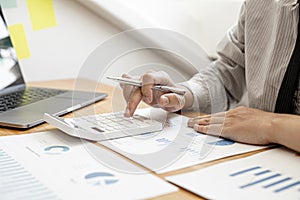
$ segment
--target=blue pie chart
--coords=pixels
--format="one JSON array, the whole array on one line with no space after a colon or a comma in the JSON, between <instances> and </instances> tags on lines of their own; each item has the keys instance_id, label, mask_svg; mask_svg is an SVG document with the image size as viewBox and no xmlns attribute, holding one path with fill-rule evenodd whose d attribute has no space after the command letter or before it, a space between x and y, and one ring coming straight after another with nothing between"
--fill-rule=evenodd
<instances>
[{"instance_id":1,"label":"blue pie chart","mask_svg":"<svg viewBox=\"0 0 300 200\"><path fill-rule=\"evenodd\" d=\"M46 154L55 155L59 155L69 151L70 149L69 147L65 146L48 146L50 147L46 147L44 150L44 151Z\"/></svg>"},{"instance_id":2,"label":"blue pie chart","mask_svg":"<svg viewBox=\"0 0 300 200\"><path fill-rule=\"evenodd\" d=\"M105 172L95 172L86 175L85 178L89 185L90 184L96 186L107 185L111 185L118 182L119 181L113 174Z\"/></svg>"}]
</instances>

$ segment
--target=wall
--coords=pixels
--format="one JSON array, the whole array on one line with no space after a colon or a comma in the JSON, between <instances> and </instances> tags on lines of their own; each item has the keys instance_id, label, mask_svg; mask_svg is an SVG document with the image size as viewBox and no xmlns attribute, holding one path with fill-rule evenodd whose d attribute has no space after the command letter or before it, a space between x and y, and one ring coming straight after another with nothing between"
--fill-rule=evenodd
<instances>
[{"instance_id":1,"label":"wall","mask_svg":"<svg viewBox=\"0 0 300 200\"><path fill-rule=\"evenodd\" d=\"M5 14L9 24L23 23L24 25L31 54L30 58L21 60L21 66L26 80L29 81L60 79L76 77L79 69L81 65L89 54L96 46L104 41L112 35L118 33L119 30L100 17L96 17L93 13L83 7L75 1L69 0L53 0L54 4L58 26L36 31L32 31L31 24L25 0L18 0L17 5L19 7L5 10Z\"/></svg>"},{"instance_id":2,"label":"wall","mask_svg":"<svg viewBox=\"0 0 300 200\"><path fill-rule=\"evenodd\" d=\"M5 13L9 24L22 23L24 24L27 37L31 53L31 58L21 60L22 70L27 81L31 81L60 79L77 77L79 69L92 50L115 34L120 32L121 30L102 17L100 13L95 14L74 0L53 0L57 18L58 26L38 31L32 31L29 15L25 0L17 0L18 8L6 9ZM182 19L178 17L172 21L169 18L162 21L167 28L180 32L190 37L200 44L210 53L214 53L214 49L216 44L231 25L235 23L239 10L241 0L209 0L203 1L190 0L188 1L177 1L176 6L182 11L186 12ZM124 71L129 71L133 69L132 66L140 66L144 63L159 63L172 66L169 62L149 52L137 52L121 59L114 64L115 68L111 69L107 72L111 75L118 75ZM127 0L122 2L135 9L139 10L140 13L144 13L145 17L149 17L156 5L163 5L173 3L168 0L162 1L158 4L158 0L148 1ZM170 10L170 6L160 6L155 13L158 20L163 13L164 9ZM187 77L178 77L179 81ZM176 77L176 71L173 76ZM168 22L172 22L168 26ZM171 69L169 73L173 73Z\"/></svg>"},{"instance_id":3,"label":"wall","mask_svg":"<svg viewBox=\"0 0 300 200\"><path fill-rule=\"evenodd\" d=\"M199 44L210 54L215 54L215 49L216 45L222 38L230 27L236 24L239 13L243 0L159 0L112 0L108 1L104 0L76 0L100 16L104 17L111 22L124 29L147 28L151 27L167 29L178 32L192 39Z\"/></svg>"}]
</instances>

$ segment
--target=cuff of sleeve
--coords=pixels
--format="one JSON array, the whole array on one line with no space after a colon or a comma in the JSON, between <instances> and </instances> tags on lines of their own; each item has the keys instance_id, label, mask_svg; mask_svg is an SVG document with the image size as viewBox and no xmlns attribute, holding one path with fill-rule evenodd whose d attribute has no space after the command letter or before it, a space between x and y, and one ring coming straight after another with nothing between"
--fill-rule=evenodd
<instances>
[{"instance_id":1,"label":"cuff of sleeve","mask_svg":"<svg viewBox=\"0 0 300 200\"><path fill-rule=\"evenodd\" d=\"M183 86L189 90L192 93L193 97L193 103L191 107L186 109L187 110L191 110L209 114L210 112L211 114L211 105L209 95L209 91L204 83L196 83L192 80L191 80L184 82L178 84L182 86Z\"/></svg>"}]
</instances>

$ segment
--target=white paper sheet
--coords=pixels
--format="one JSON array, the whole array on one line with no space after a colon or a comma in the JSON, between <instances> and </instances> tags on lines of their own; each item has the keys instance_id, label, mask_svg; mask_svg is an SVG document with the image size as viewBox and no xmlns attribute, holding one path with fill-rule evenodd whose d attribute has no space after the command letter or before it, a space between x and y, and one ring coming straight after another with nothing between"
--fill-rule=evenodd
<instances>
[{"instance_id":1,"label":"white paper sheet","mask_svg":"<svg viewBox=\"0 0 300 200\"><path fill-rule=\"evenodd\" d=\"M46 132L26 135L0 137L0 199L4 199L8 200L15 199L115 199L144 199L176 191L176 187L158 178L139 168L109 151L90 143L73 138L59 131L50 131ZM131 174L124 172L117 171L96 160L97 155L100 158L109 158L118 165L122 165L126 168L130 168L136 172L136 174Z\"/></svg>"},{"instance_id":2,"label":"white paper sheet","mask_svg":"<svg viewBox=\"0 0 300 200\"><path fill-rule=\"evenodd\" d=\"M188 118L183 116L182 116L156 109L140 109L139 113L160 121L165 121L166 123L163 131L156 133L147 134L140 136L130 137L107 141L100 142L100 144L104 145L157 173L163 173L172 171L202 163L230 156L265 148L261 146L247 145L234 142L215 137L204 135L196 132L192 129L187 127Z\"/></svg>"},{"instance_id":3,"label":"white paper sheet","mask_svg":"<svg viewBox=\"0 0 300 200\"><path fill-rule=\"evenodd\" d=\"M270 199L274 200L289 199L300 200L300 154L283 149L275 149L246 158L241 159L220 164L197 171L169 177L165 178L168 180L199 195L209 199L228 199L232 200L249 199Z\"/></svg>"}]
</instances>

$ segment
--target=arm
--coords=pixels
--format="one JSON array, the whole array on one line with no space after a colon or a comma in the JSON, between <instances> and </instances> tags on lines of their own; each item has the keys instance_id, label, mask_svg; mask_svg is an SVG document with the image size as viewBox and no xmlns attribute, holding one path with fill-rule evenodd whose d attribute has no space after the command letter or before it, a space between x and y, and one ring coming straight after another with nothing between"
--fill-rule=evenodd
<instances>
[{"instance_id":1,"label":"arm","mask_svg":"<svg viewBox=\"0 0 300 200\"><path fill-rule=\"evenodd\" d=\"M300 152L300 116L295 115L279 114L274 114L274 116L271 121L272 133L270 133L270 140L271 142L280 144L297 151Z\"/></svg>"},{"instance_id":2,"label":"arm","mask_svg":"<svg viewBox=\"0 0 300 200\"><path fill-rule=\"evenodd\" d=\"M245 43L244 35L245 15L245 2L242 8L237 26L229 30L227 34L218 46L218 59L212 63L205 69L201 71L190 80L182 84L192 92L193 96L193 109L200 109L201 112L208 113L213 113L228 110L233 105L239 102L243 96L245 91L245 55L244 51Z\"/></svg>"},{"instance_id":3,"label":"arm","mask_svg":"<svg viewBox=\"0 0 300 200\"><path fill-rule=\"evenodd\" d=\"M169 76L163 72L150 72L145 74L140 77L143 86L140 88L134 88L126 86L122 86L124 95L127 102L127 107L125 112L125 116L132 116L140 101L142 100L151 106L163 108L168 111L173 112L183 109L195 109L205 113L212 113L227 110L235 103L240 101L245 91L245 71L244 67L245 63L244 52L244 6L243 6L237 26L230 30L226 36L220 44L218 48L219 59L212 63L205 69L186 82L175 85ZM184 98L171 93L167 94L152 92L151 87L155 84L159 84L186 89L186 94ZM125 74L123 76L127 78L131 77Z\"/></svg>"}]
</instances>

